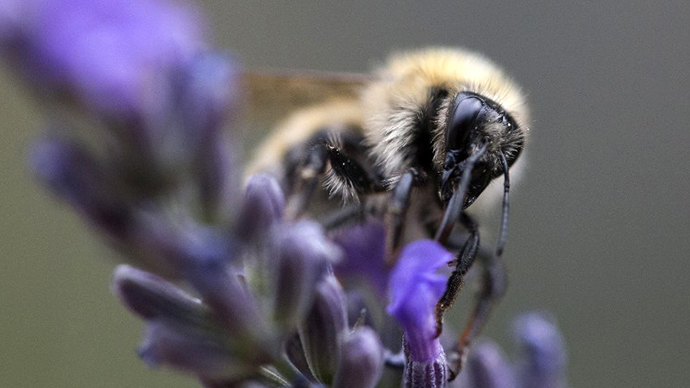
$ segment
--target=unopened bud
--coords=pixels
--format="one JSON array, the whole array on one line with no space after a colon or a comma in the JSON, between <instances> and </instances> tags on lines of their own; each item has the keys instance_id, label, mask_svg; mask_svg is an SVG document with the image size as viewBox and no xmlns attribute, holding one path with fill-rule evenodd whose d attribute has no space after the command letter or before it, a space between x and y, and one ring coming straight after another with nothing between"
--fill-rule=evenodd
<instances>
[{"instance_id":1,"label":"unopened bud","mask_svg":"<svg viewBox=\"0 0 690 388\"><path fill-rule=\"evenodd\" d=\"M327 385L332 383L339 358L341 349L341 338L347 330L347 321L346 298L340 285L333 275L329 275L318 284L314 301L311 308L299 330L308 363L313 374L319 381Z\"/></svg>"},{"instance_id":2,"label":"unopened bud","mask_svg":"<svg viewBox=\"0 0 690 388\"><path fill-rule=\"evenodd\" d=\"M46 139L35 144L31 151L31 166L38 179L56 194L71 204L90 222L116 241L121 241L130 231L132 224L133 209L124 194L117 190L109 176L97 160L82 147L75 143L56 139Z\"/></svg>"},{"instance_id":3,"label":"unopened bud","mask_svg":"<svg viewBox=\"0 0 690 388\"><path fill-rule=\"evenodd\" d=\"M148 323L139 352L140 357L151 367L166 365L204 377L215 380L228 379L237 379L254 374L258 371L261 363L252 360L244 359L233 354L228 348L224 347L222 337L210 332L201 330L196 331L184 330L161 320L153 320Z\"/></svg>"},{"instance_id":4,"label":"unopened bud","mask_svg":"<svg viewBox=\"0 0 690 388\"><path fill-rule=\"evenodd\" d=\"M521 316L516 321L514 329L521 357L516 365L518 378L522 388L561 388L566 386L565 379L565 370L567 359L564 341L558 329L552 320L540 314L532 313Z\"/></svg>"},{"instance_id":5,"label":"unopened bud","mask_svg":"<svg viewBox=\"0 0 690 388\"><path fill-rule=\"evenodd\" d=\"M475 345L469 354L466 365L459 377L457 387L470 388L511 388L516 387L514 375L511 366L507 363L505 358L500 349L493 342L484 341Z\"/></svg>"},{"instance_id":6,"label":"unopened bud","mask_svg":"<svg viewBox=\"0 0 690 388\"><path fill-rule=\"evenodd\" d=\"M327 264L332 258L337 257L339 250L327 239L319 225L313 222L301 221L281 230L278 235L277 258L276 262L269 264L274 279L273 290L273 309L274 319L287 331L293 330L303 318L307 310L311 305L313 300L317 282L324 274Z\"/></svg>"},{"instance_id":7,"label":"unopened bud","mask_svg":"<svg viewBox=\"0 0 690 388\"><path fill-rule=\"evenodd\" d=\"M373 388L378 382L381 376L383 369L383 347L377 334L370 327L360 327L353 332L348 334L342 345L341 356L333 388Z\"/></svg>"},{"instance_id":8,"label":"unopened bud","mask_svg":"<svg viewBox=\"0 0 690 388\"><path fill-rule=\"evenodd\" d=\"M171 321L177 321L179 325L188 324L186 325L200 324L205 321L210 321L210 316L207 308L197 299L188 294L173 284L156 275L137 269L128 265L119 265L115 271L112 282L112 290L129 309L147 320L161 318Z\"/></svg>"},{"instance_id":9,"label":"unopened bud","mask_svg":"<svg viewBox=\"0 0 690 388\"><path fill-rule=\"evenodd\" d=\"M273 177L263 174L259 174L251 177L247 185L243 204L238 219L240 222L237 229L238 235L246 240L252 240L261 236L265 236L267 231L274 223L282 218L285 206L285 199L278 183Z\"/></svg>"}]
</instances>

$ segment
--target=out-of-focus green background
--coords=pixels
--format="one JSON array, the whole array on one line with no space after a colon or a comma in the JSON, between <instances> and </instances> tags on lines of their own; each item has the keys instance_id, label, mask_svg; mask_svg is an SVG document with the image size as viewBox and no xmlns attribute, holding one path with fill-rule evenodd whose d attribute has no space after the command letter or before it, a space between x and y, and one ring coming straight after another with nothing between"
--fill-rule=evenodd
<instances>
[{"instance_id":1,"label":"out-of-focus green background","mask_svg":"<svg viewBox=\"0 0 690 388\"><path fill-rule=\"evenodd\" d=\"M571 387L682 387L690 382L690 335L690 234L690 151L690 4L686 0L561 2L543 1L453 1L416 3L345 1L335 4L270 1L204 2L220 48L236 50L247 67L282 67L364 72L392 50L432 45L460 45L484 52L506 68L523 85L529 96L534 119L531 131L528 175L514 191L509 243L506 252L511 287L485 333L510 350L509 321L523 310L546 309L555 315L567 340L570 360L569 377ZM197 382L178 374L147 370L134 354L143 325L121 307L109 291L109 279L115 258L77 216L33 182L26 166L27 145L40 134L41 116L21 84L4 66L0 74L0 387L197 387ZM497 213L482 218L496 220Z\"/></svg>"}]
</instances>

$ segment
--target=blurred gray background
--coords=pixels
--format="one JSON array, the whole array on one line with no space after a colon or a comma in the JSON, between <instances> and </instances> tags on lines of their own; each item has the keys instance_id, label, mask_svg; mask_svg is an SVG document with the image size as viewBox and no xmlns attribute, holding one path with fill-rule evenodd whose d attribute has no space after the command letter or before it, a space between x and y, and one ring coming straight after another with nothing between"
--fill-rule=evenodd
<instances>
[{"instance_id":1,"label":"blurred gray background","mask_svg":"<svg viewBox=\"0 0 690 388\"><path fill-rule=\"evenodd\" d=\"M513 1L429 2L424 4L344 1L336 4L271 1L255 2L205 1L218 46L236 51L248 68L283 67L365 72L393 50L433 45L463 46L485 53L507 69L528 93L534 117L529 145L530 170L513 195L509 242L505 253L511 288L485 332L511 353L510 320L520 313L536 309L549 311L556 317L567 341L569 353L569 379L571 387L683 387L690 381L690 337L689 192L690 96L690 3L685 0L592 2ZM69 208L56 201L32 180L25 163L27 146L40 132L40 114L21 85L4 67L0 73L0 245L0 387L197 387L195 380L165 371L149 371L134 354L143 325L115 301L108 288L114 257ZM494 223L497 213L482 218ZM464 297L455 308L463 310Z\"/></svg>"}]
</instances>

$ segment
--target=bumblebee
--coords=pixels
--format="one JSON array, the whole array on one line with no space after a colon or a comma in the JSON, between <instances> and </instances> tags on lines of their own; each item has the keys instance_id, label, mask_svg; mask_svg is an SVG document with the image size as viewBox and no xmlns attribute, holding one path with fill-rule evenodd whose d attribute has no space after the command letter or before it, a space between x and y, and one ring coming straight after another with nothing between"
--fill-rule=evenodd
<instances>
[{"instance_id":1,"label":"bumblebee","mask_svg":"<svg viewBox=\"0 0 690 388\"><path fill-rule=\"evenodd\" d=\"M393 261L400 247L406 242L421 238L433 238L458 251L445 293L436 305L437 335L441 334L443 313L451 306L463 283L463 277L476 260L483 268L477 300L458 346L456 359L451 361L451 373L459 371L471 342L478 334L492 305L504 292L504 278L500 258L506 238L508 214L509 170L522 154L529 120L525 99L519 87L494 63L481 55L461 49L430 48L396 54L371 75L335 74L247 74L246 79L256 111L254 121L269 120L275 115L266 106L279 106L284 111L299 108L278 126L259 148L249 170L269 172L278 177L289 199L288 214L296 218L305 212L330 215L327 225L337 225L365 214L381 217L386 223L389 260ZM466 210L476 201L494 179L502 176L504 181L501 228L496 253L479 249L479 229L475 220ZM461 242L454 242L453 228L458 223L466 229Z\"/></svg>"}]
</instances>

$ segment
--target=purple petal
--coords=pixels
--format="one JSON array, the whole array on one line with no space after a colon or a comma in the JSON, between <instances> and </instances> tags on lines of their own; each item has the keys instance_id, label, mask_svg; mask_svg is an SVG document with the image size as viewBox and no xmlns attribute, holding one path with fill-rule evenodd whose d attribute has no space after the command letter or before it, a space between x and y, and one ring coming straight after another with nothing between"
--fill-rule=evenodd
<instances>
[{"instance_id":1,"label":"purple petal","mask_svg":"<svg viewBox=\"0 0 690 388\"><path fill-rule=\"evenodd\" d=\"M564 341L557 327L552 319L537 313L531 313L521 316L516 320L514 329L520 351L521 357L517 365L517 371L520 387L529 388L561 388L566 386L565 371L567 360Z\"/></svg>"},{"instance_id":2,"label":"purple petal","mask_svg":"<svg viewBox=\"0 0 690 388\"><path fill-rule=\"evenodd\" d=\"M403 327L410 351L411 358L417 362L432 362L442 350L440 343L435 337L434 307L437 302L444 292L448 277L434 273L453 259L452 255L436 242L431 240L421 240L407 245L403 250L391 274L389 285L390 302L387 309L388 314L394 316Z\"/></svg>"}]
</instances>

